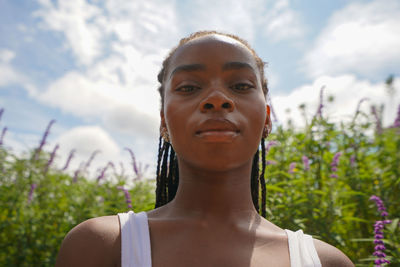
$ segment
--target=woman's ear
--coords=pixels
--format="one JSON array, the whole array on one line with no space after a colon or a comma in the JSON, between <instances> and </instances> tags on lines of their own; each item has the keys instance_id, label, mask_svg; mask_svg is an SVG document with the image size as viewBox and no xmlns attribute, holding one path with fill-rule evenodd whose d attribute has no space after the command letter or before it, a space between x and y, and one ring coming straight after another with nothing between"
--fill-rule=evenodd
<instances>
[{"instance_id":1,"label":"woman's ear","mask_svg":"<svg viewBox=\"0 0 400 267\"><path fill-rule=\"evenodd\" d=\"M272 130L272 122L270 114L270 106L268 105L266 105L266 115L265 126L268 126L269 132Z\"/></svg>"},{"instance_id":2,"label":"woman's ear","mask_svg":"<svg viewBox=\"0 0 400 267\"><path fill-rule=\"evenodd\" d=\"M161 123L160 124L160 134L162 130L162 128L166 128L166 126L164 112L162 109L160 112Z\"/></svg>"}]
</instances>

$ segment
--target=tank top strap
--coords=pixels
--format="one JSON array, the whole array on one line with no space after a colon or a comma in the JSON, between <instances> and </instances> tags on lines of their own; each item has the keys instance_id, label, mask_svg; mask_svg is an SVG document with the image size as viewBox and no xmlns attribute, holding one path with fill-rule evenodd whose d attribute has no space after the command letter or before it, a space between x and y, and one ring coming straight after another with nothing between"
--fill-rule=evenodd
<instances>
[{"instance_id":1,"label":"tank top strap","mask_svg":"<svg viewBox=\"0 0 400 267\"><path fill-rule=\"evenodd\" d=\"M290 258L291 267L320 267L322 266L314 245L312 237L310 235L304 234L302 230L299 230L295 232L291 231L292 230L285 229L288 237L288 241Z\"/></svg>"},{"instance_id":2,"label":"tank top strap","mask_svg":"<svg viewBox=\"0 0 400 267\"><path fill-rule=\"evenodd\" d=\"M147 215L145 212L134 213L133 211L130 211L126 213L118 213L120 223L121 235L121 267L151 267L151 251L149 231Z\"/></svg>"}]
</instances>

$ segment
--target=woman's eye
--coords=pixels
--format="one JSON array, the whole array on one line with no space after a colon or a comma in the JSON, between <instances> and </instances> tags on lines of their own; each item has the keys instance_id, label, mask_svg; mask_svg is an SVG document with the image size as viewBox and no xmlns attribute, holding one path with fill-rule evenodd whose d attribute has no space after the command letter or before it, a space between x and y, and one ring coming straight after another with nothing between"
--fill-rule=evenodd
<instances>
[{"instance_id":1,"label":"woman's eye","mask_svg":"<svg viewBox=\"0 0 400 267\"><path fill-rule=\"evenodd\" d=\"M183 92L187 92L185 93L191 92L197 89L198 87L190 85L185 85L187 86L182 86L176 89L176 91Z\"/></svg>"},{"instance_id":2,"label":"woman's eye","mask_svg":"<svg viewBox=\"0 0 400 267\"><path fill-rule=\"evenodd\" d=\"M238 83L240 84L236 84L231 87L234 89L240 91L246 91L251 89L255 87L254 86L249 84L243 83Z\"/></svg>"}]
</instances>

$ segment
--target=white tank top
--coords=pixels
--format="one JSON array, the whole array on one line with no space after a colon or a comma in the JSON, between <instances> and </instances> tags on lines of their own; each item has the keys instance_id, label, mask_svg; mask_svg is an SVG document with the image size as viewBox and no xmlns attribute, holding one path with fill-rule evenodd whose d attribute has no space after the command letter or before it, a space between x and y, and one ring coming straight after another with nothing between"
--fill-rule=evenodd
<instances>
[{"instance_id":1,"label":"white tank top","mask_svg":"<svg viewBox=\"0 0 400 267\"><path fill-rule=\"evenodd\" d=\"M144 212L134 213L132 210L127 213L118 213L121 230L121 267L151 267L151 248L149 231L147 214ZM288 237L289 252L291 267L322 267L311 236L303 233L303 231L299 230L295 232L285 229Z\"/></svg>"}]
</instances>

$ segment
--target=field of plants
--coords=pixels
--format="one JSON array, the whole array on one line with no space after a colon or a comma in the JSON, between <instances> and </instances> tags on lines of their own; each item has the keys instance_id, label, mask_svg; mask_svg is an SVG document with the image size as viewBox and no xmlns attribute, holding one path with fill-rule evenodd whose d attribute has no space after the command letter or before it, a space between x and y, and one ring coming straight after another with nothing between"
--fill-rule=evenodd
<instances>
[{"instance_id":1,"label":"field of plants","mask_svg":"<svg viewBox=\"0 0 400 267\"><path fill-rule=\"evenodd\" d=\"M400 266L400 106L395 121L388 127L381 127L382 109L372 106L370 113L360 112L360 106L369 104L364 99L359 102L352 121L335 124L324 113L323 105L322 90L320 108L302 131L297 130L291 125L277 127L268 138L266 175L267 185L267 219L281 227L294 230L300 229L337 247L347 254L357 266ZM154 208L154 176L135 180L133 188L127 186L134 178L113 171L113 163L109 163L96 179L87 180L82 176L85 172L76 171L73 175L67 175L68 161L63 169L55 168L53 161L57 153L57 147L48 152L43 149L52 124L51 122L37 148L21 156L16 156L4 146L7 128L3 125L0 140L0 266L53 266L61 243L66 233L77 224L91 217L114 214L132 209L137 212ZM306 107L302 105L299 112L305 112Z\"/></svg>"}]
</instances>

